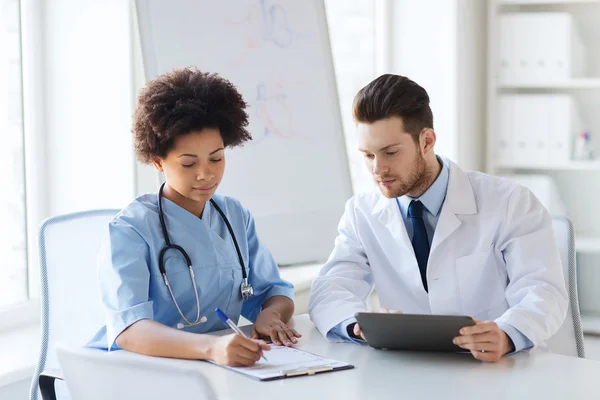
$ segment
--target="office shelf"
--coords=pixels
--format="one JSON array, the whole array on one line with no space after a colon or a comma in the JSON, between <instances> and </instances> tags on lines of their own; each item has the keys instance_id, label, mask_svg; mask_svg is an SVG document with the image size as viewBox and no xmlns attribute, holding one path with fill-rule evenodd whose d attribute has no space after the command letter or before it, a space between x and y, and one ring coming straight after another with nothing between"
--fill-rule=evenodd
<instances>
[{"instance_id":1,"label":"office shelf","mask_svg":"<svg viewBox=\"0 0 600 400\"><path fill-rule=\"evenodd\" d=\"M568 80L552 82L506 82L498 83L497 86L500 89L541 89L545 90L560 89L600 89L600 78L574 78Z\"/></svg>"},{"instance_id":2,"label":"office shelf","mask_svg":"<svg viewBox=\"0 0 600 400\"><path fill-rule=\"evenodd\" d=\"M552 164L545 165L509 163L502 163L495 166L499 169L535 170L556 171L600 171L600 161L593 160L595 161L572 161L568 163L552 165Z\"/></svg>"},{"instance_id":3,"label":"office shelf","mask_svg":"<svg viewBox=\"0 0 600 400\"><path fill-rule=\"evenodd\" d=\"M513 138L505 132L523 134L527 129L514 129L516 120L509 116L500 101L504 99L534 95L541 97L545 95L570 99L572 108L563 107L546 111L545 117L560 122L561 129L568 129L565 136L570 147L576 147L574 141L576 135L584 129L591 132L593 151L600 156L600 67L600 52L596 51L600 38L600 0L488 0L488 47L487 118L488 128L486 133L488 173L503 176L522 176L524 182L528 182L528 176L533 176L531 185L535 185L538 179L550 179L555 187L554 193L543 197L547 200L559 193L559 203L572 221L576 230L575 243L578 259L578 285L581 293L595 293L600 285L600 231L600 209L595 205L600 197L600 158L592 161L574 161L557 163L558 157L537 153L528 158L525 152L503 152L501 145L506 144L508 149L515 149L514 143L505 143L501 139ZM572 29L561 31L565 40L578 39L571 42L570 55L571 74L585 75L563 75L564 79L554 77L559 75L536 75L526 68L522 74L516 69L503 71L503 67L515 66L514 62L530 67L535 57L547 56L546 50L555 44L538 35L541 30L533 25L531 30L519 29L510 38L510 43L533 43L532 38L538 41L539 48L525 46L519 49L518 58L504 60L505 66L501 62L505 48L501 28L506 28L504 17L541 13L563 13L568 15ZM600 335L600 303L597 296L585 295L582 299L582 308L596 314L583 315L585 332ZM524 147L531 151L533 141L529 138ZM583 47L585 56L580 58L577 43ZM531 129L536 138L542 137L536 129ZM550 193L541 185L541 194ZM523 119L523 112L514 114ZM566 114L559 114L563 108ZM547 201L551 206L554 201Z\"/></svg>"},{"instance_id":4,"label":"office shelf","mask_svg":"<svg viewBox=\"0 0 600 400\"><path fill-rule=\"evenodd\" d=\"M532 5L558 5L581 4L600 4L600 0L497 0L498 5L521 5L525 6Z\"/></svg>"}]
</instances>

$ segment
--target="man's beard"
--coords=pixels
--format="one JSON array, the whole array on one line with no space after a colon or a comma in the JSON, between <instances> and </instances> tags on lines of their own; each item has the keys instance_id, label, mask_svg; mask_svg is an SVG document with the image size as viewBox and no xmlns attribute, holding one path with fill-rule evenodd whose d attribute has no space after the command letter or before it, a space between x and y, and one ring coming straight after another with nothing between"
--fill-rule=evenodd
<instances>
[{"instance_id":1,"label":"man's beard","mask_svg":"<svg viewBox=\"0 0 600 400\"><path fill-rule=\"evenodd\" d=\"M421 195L427 188L427 186L430 182L431 173L427 169L425 161L421 154L417 154L416 160L414 166L408 174L406 178L401 180L399 177L387 176L382 176L381 179L390 179L388 178L397 179L393 186L388 188L380 187L383 195L389 198L393 198L400 197L408 193Z\"/></svg>"}]
</instances>

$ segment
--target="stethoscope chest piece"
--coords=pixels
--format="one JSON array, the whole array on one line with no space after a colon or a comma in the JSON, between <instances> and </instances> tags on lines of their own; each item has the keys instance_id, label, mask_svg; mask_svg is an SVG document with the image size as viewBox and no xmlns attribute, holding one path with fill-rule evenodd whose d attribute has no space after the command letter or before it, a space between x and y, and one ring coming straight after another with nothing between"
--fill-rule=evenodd
<instances>
[{"instance_id":1,"label":"stethoscope chest piece","mask_svg":"<svg viewBox=\"0 0 600 400\"><path fill-rule=\"evenodd\" d=\"M255 294L254 293L253 286L247 282L247 279L244 279L241 285L240 289L242 297L243 300L246 301L251 297Z\"/></svg>"}]
</instances>

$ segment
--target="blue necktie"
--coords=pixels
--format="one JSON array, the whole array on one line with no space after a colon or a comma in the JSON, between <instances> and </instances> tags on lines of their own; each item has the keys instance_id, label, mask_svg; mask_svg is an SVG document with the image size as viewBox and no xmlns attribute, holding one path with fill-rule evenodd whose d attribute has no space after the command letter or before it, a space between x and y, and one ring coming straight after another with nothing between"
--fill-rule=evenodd
<instances>
[{"instance_id":1,"label":"blue necktie","mask_svg":"<svg viewBox=\"0 0 600 400\"><path fill-rule=\"evenodd\" d=\"M413 227L413 233L412 244L418 264L423 284L425 291L428 291L426 276L427 265L430 249L430 247L424 222L423 217L423 204L419 201L412 200L408 208L408 216L411 218Z\"/></svg>"}]
</instances>

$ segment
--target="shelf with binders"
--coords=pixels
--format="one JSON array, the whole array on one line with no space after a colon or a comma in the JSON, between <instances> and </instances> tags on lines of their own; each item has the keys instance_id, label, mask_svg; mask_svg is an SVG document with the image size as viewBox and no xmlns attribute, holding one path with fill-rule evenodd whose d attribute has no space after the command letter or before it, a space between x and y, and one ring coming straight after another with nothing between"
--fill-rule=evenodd
<instances>
[{"instance_id":1,"label":"shelf with binders","mask_svg":"<svg viewBox=\"0 0 600 400\"><path fill-rule=\"evenodd\" d=\"M582 77L580 78L567 78L562 80L550 81L540 81L536 82L520 81L516 80L512 81L504 81L500 83L497 83L497 89L505 91L516 90L514 91L523 90L554 91L563 90L587 90L600 89L600 78L590 77Z\"/></svg>"},{"instance_id":2,"label":"shelf with binders","mask_svg":"<svg viewBox=\"0 0 600 400\"><path fill-rule=\"evenodd\" d=\"M544 90L583 89L600 89L600 54L596 51L600 30L600 1L543 1L491 0L491 8L492 21L490 34L493 47L490 47L491 77L494 85L499 89L540 89Z\"/></svg>"},{"instance_id":3,"label":"shelf with binders","mask_svg":"<svg viewBox=\"0 0 600 400\"><path fill-rule=\"evenodd\" d=\"M518 172L553 171L565 171L588 172L600 172L600 160L590 160L586 161L569 161L562 163L557 163L537 164L513 162L498 162L495 167L500 170L513 170Z\"/></svg>"},{"instance_id":4,"label":"shelf with binders","mask_svg":"<svg viewBox=\"0 0 600 400\"><path fill-rule=\"evenodd\" d=\"M488 98L487 171L492 174L506 176L528 187L553 214L563 214L570 218L576 231L575 244L578 268L578 288L585 333L600 334L600 212L597 202L600 196L600 163L600 54L597 50L600 37L600 0L489 0L488 15ZM582 151L582 137L586 138L592 151Z\"/></svg>"},{"instance_id":5,"label":"shelf with binders","mask_svg":"<svg viewBox=\"0 0 600 400\"><path fill-rule=\"evenodd\" d=\"M506 169L525 171L582 171L591 172L600 170L600 115L597 111L600 106L600 52L595 51L600 35L600 1L490 0L490 74L488 103L489 107L488 170L494 174ZM586 146L599 147L596 156L583 156L577 152L581 144L579 138L585 131L590 137Z\"/></svg>"},{"instance_id":6,"label":"shelf with binders","mask_svg":"<svg viewBox=\"0 0 600 400\"><path fill-rule=\"evenodd\" d=\"M554 6L575 5L596 4L600 4L600 0L497 0L497 3L501 5L534 6Z\"/></svg>"},{"instance_id":7,"label":"shelf with binders","mask_svg":"<svg viewBox=\"0 0 600 400\"><path fill-rule=\"evenodd\" d=\"M600 172L600 114L597 110L600 106L600 90L577 92L507 91L495 92L488 116L490 131L488 145L489 169L495 173L512 170L529 173L533 171L544 172L558 171L569 172Z\"/></svg>"}]
</instances>

